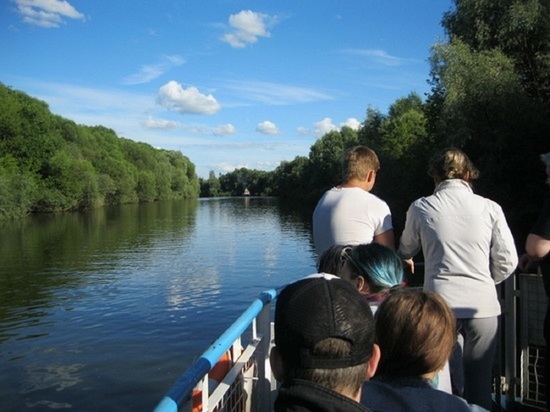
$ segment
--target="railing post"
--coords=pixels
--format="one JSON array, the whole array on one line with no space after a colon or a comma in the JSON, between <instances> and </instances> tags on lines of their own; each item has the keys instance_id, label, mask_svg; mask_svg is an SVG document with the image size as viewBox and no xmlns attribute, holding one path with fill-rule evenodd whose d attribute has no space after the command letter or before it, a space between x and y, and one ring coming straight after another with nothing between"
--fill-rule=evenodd
<instances>
[{"instance_id":1,"label":"railing post","mask_svg":"<svg viewBox=\"0 0 550 412\"><path fill-rule=\"evenodd\" d=\"M506 394L506 410L515 410L515 406L519 381L517 374L517 341L518 337L517 324L517 295L516 291L519 274L514 274L504 282L505 305L504 322L504 333L505 331L504 347Z\"/></svg>"},{"instance_id":2,"label":"railing post","mask_svg":"<svg viewBox=\"0 0 550 412\"><path fill-rule=\"evenodd\" d=\"M272 410L271 387L271 369L269 361L269 357L272 337L271 335L270 304L265 306L256 319L256 327L258 335L256 338L260 338L256 353L256 366L258 369L258 378L254 385L253 398L253 410L260 412Z\"/></svg>"}]
</instances>

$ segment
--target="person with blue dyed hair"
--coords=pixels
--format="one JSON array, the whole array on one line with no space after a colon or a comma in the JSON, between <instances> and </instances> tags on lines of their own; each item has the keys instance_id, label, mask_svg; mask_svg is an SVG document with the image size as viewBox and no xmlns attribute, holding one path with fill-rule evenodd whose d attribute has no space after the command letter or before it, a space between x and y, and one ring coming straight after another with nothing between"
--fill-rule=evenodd
<instances>
[{"instance_id":1,"label":"person with blue dyed hair","mask_svg":"<svg viewBox=\"0 0 550 412\"><path fill-rule=\"evenodd\" d=\"M322 273L329 273L340 277L354 284L361 294L365 296L374 312L391 288L402 285L403 281L403 262L393 250L383 245L375 243L352 246L333 245L322 254L319 260L318 271Z\"/></svg>"}]
</instances>

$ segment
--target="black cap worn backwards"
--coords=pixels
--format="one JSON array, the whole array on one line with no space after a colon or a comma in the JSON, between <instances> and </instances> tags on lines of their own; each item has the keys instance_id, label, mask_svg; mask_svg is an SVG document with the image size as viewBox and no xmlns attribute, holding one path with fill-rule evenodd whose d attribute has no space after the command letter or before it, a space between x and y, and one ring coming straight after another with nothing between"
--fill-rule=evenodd
<instances>
[{"instance_id":1,"label":"black cap worn backwards","mask_svg":"<svg viewBox=\"0 0 550 412\"><path fill-rule=\"evenodd\" d=\"M275 343L283 359L295 367L309 369L329 369L344 368L366 363L372 354L374 339L374 325L372 312L366 300L351 283L339 278L318 276L305 278L285 287L277 299L275 317ZM340 338L350 343L350 352L345 356L338 357L315 354L313 349L317 343L328 338Z\"/></svg>"}]
</instances>

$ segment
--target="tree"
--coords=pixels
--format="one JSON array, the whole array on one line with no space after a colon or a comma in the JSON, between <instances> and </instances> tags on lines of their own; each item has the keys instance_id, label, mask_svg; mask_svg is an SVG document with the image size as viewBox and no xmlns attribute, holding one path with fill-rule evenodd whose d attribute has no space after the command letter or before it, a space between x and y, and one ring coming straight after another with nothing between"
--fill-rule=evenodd
<instances>
[{"instance_id":1,"label":"tree","mask_svg":"<svg viewBox=\"0 0 550 412\"><path fill-rule=\"evenodd\" d=\"M200 197L216 197L221 195L221 187L220 183L213 170L209 171L209 177L207 180L201 179L201 184Z\"/></svg>"},{"instance_id":2,"label":"tree","mask_svg":"<svg viewBox=\"0 0 550 412\"><path fill-rule=\"evenodd\" d=\"M550 110L550 6L547 0L455 0L456 9L445 14L441 23L452 41L459 40L474 50L479 51L499 50L506 56L510 58L518 75L522 85L528 95L545 107L547 112Z\"/></svg>"},{"instance_id":3,"label":"tree","mask_svg":"<svg viewBox=\"0 0 550 412\"><path fill-rule=\"evenodd\" d=\"M199 192L198 180L193 163L181 153L156 149L149 145L118 137L113 130L100 126L90 127L78 125L71 121L50 113L47 104L18 91L13 90L0 84L0 187L2 195L0 201L0 218L20 217L32 212L44 212L87 209L107 204L115 204L162 199L197 197Z\"/></svg>"},{"instance_id":4,"label":"tree","mask_svg":"<svg viewBox=\"0 0 550 412\"><path fill-rule=\"evenodd\" d=\"M509 218L509 223L520 244L539 208L544 191L538 155L549 150L548 137L550 133L549 81L550 71L550 18L547 2L534 0L505 0L497 2L485 0L456 0L456 9L444 16L443 25L449 36L449 42L434 46L431 61L432 91L427 103L428 129L437 147L456 146L463 149L479 167L482 174L475 188L479 193L495 200L502 205Z\"/></svg>"}]
</instances>

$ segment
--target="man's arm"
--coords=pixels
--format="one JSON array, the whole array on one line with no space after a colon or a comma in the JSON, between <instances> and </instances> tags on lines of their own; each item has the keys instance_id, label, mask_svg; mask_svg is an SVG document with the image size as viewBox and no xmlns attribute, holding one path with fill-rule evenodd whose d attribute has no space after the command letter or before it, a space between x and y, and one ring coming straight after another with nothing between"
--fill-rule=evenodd
<instances>
[{"instance_id":1,"label":"man's arm","mask_svg":"<svg viewBox=\"0 0 550 412\"><path fill-rule=\"evenodd\" d=\"M547 196L545 203L537 221L528 235L526 240L525 247L526 253L521 256L520 261L520 268L528 271L532 264L547 257L550 252L550 196Z\"/></svg>"},{"instance_id":2,"label":"man's arm","mask_svg":"<svg viewBox=\"0 0 550 412\"><path fill-rule=\"evenodd\" d=\"M525 246L526 252L531 260L540 260L546 257L550 252L550 240L535 234L531 233L527 237Z\"/></svg>"},{"instance_id":3,"label":"man's arm","mask_svg":"<svg viewBox=\"0 0 550 412\"><path fill-rule=\"evenodd\" d=\"M387 231L373 236L373 242L380 244L381 244L390 248L393 250L395 250L394 238L394 234L393 229L391 229Z\"/></svg>"}]
</instances>

